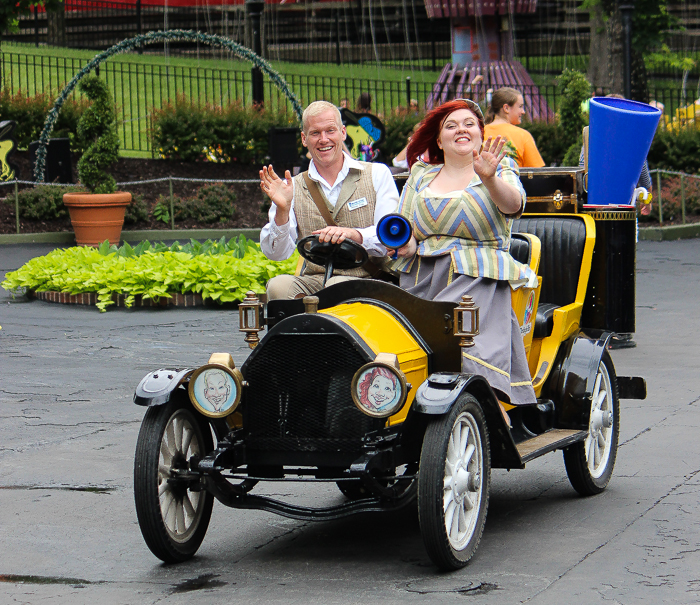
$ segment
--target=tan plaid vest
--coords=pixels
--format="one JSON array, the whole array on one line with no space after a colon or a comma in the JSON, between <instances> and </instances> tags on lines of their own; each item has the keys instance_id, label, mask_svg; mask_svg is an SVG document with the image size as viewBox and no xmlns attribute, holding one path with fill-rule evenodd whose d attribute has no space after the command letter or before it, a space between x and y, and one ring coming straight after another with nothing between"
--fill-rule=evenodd
<instances>
[{"instance_id":1,"label":"tan plaid vest","mask_svg":"<svg viewBox=\"0 0 700 605\"><path fill-rule=\"evenodd\" d=\"M363 228L373 225L376 200L376 192L373 185L372 176L372 164L361 161L364 167L363 171L351 168L348 175L343 182L335 209L331 206L319 185L318 189L336 225L344 227ZM326 222L316 206L307 188L302 174L298 174L295 178L294 210L298 226L297 240L310 235L314 232L327 226ZM343 275L359 277L370 277L364 267L347 270L334 270L334 275ZM305 261L304 275L324 273L324 267ZM368 201L366 205L350 210L348 204L363 197Z\"/></svg>"}]
</instances>

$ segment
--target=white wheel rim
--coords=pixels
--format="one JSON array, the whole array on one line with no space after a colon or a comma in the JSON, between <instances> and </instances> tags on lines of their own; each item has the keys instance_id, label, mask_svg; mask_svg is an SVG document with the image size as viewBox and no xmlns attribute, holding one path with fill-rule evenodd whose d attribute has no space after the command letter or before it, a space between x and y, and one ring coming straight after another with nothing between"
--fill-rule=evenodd
<instances>
[{"instance_id":1,"label":"white wheel rim","mask_svg":"<svg viewBox=\"0 0 700 605\"><path fill-rule=\"evenodd\" d=\"M474 417L468 413L463 413L455 421L449 439L445 462L443 501L444 518L446 534L453 549L460 551L466 548L474 533L478 520L482 498L483 484L483 454L480 434Z\"/></svg>"},{"instance_id":2,"label":"white wheel rim","mask_svg":"<svg viewBox=\"0 0 700 605\"><path fill-rule=\"evenodd\" d=\"M614 404L610 378L606 367L601 360L593 391L589 427L589 431L584 444L586 459L589 471L593 478L599 478L604 474L610 457L614 427Z\"/></svg>"},{"instance_id":3,"label":"white wheel rim","mask_svg":"<svg viewBox=\"0 0 700 605\"><path fill-rule=\"evenodd\" d=\"M171 538L177 542L185 542L196 528L201 511L199 506L201 498L201 492L178 489L168 482L171 477L171 470L174 462L187 460L194 455L201 456L201 447L195 431L190 421L184 413L180 410L170 418L163 435L160 448L158 474L158 491L162 518L166 529Z\"/></svg>"}]
</instances>

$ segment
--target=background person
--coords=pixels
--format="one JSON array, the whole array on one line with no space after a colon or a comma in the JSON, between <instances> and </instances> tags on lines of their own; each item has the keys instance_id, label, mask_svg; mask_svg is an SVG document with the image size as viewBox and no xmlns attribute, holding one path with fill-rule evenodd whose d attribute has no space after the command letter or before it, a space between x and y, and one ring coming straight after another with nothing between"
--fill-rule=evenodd
<instances>
[{"instance_id":1,"label":"background person","mask_svg":"<svg viewBox=\"0 0 700 605\"><path fill-rule=\"evenodd\" d=\"M545 165L532 136L529 132L519 126L525 113L523 96L516 89L505 87L496 90L492 95L491 100L488 106L485 121L485 137L493 137L500 136L510 142L510 150L519 167L541 167Z\"/></svg>"},{"instance_id":2,"label":"background person","mask_svg":"<svg viewBox=\"0 0 700 605\"><path fill-rule=\"evenodd\" d=\"M260 172L260 188L272 201L268 222L261 231L260 244L262 252L272 260L285 260L293 254L298 240L311 234L318 234L320 241L339 243L349 238L363 246L371 257L383 257L386 251L376 236L376 223L385 215L395 211L398 203L398 193L392 175L386 165L355 160L343 151L346 134L338 108L327 101L317 101L308 106L302 116L302 142L311 155L309 170L292 178L290 172L286 171L284 181L275 173L272 166L264 166ZM323 287L324 268L307 262L302 276L282 275L268 281L268 299L283 298L295 298L312 294ZM326 285L349 279L366 277L370 275L365 267L348 270L338 270ZM314 195L323 204L336 226L330 226L314 201Z\"/></svg>"},{"instance_id":3,"label":"background person","mask_svg":"<svg viewBox=\"0 0 700 605\"><path fill-rule=\"evenodd\" d=\"M370 92L362 92L359 96L357 101L355 113L371 113L372 109L371 107L372 103L372 98Z\"/></svg>"},{"instance_id":4,"label":"background person","mask_svg":"<svg viewBox=\"0 0 700 605\"><path fill-rule=\"evenodd\" d=\"M413 135L407 153L411 172L402 194L398 211L412 223L414 237L397 252L399 259L393 266L400 274L400 285L414 295L430 300L460 302L463 294L470 294L480 309L480 334L472 348L462 353L462 372L484 375L503 401L516 405L536 402L518 321L511 307L511 287L536 286L537 278L530 268L516 261L509 253L512 219L520 216L524 208L525 196L515 162L505 156L503 139L488 139L482 146L484 125L480 108L473 101L460 99L448 102L430 112ZM427 150L431 163L422 160Z\"/></svg>"}]
</instances>

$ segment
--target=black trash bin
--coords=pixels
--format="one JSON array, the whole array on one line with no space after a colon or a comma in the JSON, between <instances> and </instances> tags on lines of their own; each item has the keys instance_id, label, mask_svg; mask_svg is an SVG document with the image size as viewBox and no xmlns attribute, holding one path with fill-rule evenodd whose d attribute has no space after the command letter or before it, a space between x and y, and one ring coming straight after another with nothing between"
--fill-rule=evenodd
<instances>
[{"instance_id":1,"label":"black trash bin","mask_svg":"<svg viewBox=\"0 0 700 605\"><path fill-rule=\"evenodd\" d=\"M283 175L285 170L290 170L294 175L294 168L301 165L302 159L299 153L298 139L300 135L298 128L290 127L281 128L271 127L268 132L269 150L270 162L273 166L277 174Z\"/></svg>"},{"instance_id":2,"label":"black trash bin","mask_svg":"<svg viewBox=\"0 0 700 605\"><path fill-rule=\"evenodd\" d=\"M46 150L45 163L44 182L73 183L72 170L72 161L70 153L70 144L68 138L54 138L49 140ZM28 147L29 152L33 178L36 160L36 155L39 145L39 141L32 141Z\"/></svg>"}]
</instances>

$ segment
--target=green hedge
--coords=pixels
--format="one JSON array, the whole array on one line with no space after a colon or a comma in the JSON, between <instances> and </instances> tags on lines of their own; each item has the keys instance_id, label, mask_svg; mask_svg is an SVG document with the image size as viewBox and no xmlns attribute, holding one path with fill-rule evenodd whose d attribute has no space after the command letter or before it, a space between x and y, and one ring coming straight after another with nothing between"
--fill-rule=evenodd
<instances>
[{"instance_id":1,"label":"green hedge","mask_svg":"<svg viewBox=\"0 0 700 605\"><path fill-rule=\"evenodd\" d=\"M694 174L700 172L700 131L694 128L684 128L677 132L673 130L660 128L657 132L651 146L648 156L648 162L651 169L660 168Z\"/></svg>"},{"instance_id":2,"label":"green hedge","mask_svg":"<svg viewBox=\"0 0 700 605\"><path fill-rule=\"evenodd\" d=\"M274 126L296 126L296 121L283 114L234 104L226 107L208 105L202 106L184 97L178 97L177 102L152 113L151 142L159 157L173 160L194 161L236 162L246 164L261 163L268 154L268 129Z\"/></svg>"},{"instance_id":3,"label":"green hedge","mask_svg":"<svg viewBox=\"0 0 700 605\"><path fill-rule=\"evenodd\" d=\"M1 90L0 95L0 120L13 120L18 123L13 135L20 149L27 149L31 142L38 140L43 129L46 117L51 108L58 93L47 92L31 97L26 97L20 93L14 94L7 90ZM52 133L53 138L67 137L71 139L71 150L80 152L80 146L75 139L79 118L90 103L86 100L76 100L71 98L64 103Z\"/></svg>"}]
</instances>

